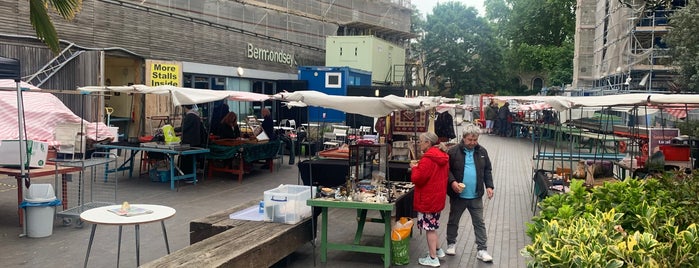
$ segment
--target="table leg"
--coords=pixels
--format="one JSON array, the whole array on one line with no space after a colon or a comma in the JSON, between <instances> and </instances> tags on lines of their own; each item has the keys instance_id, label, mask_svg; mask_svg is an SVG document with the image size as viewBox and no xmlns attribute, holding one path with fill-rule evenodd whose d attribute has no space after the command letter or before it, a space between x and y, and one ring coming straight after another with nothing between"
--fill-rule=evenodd
<instances>
[{"instance_id":1,"label":"table leg","mask_svg":"<svg viewBox=\"0 0 699 268\"><path fill-rule=\"evenodd\" d=\"M121 246L122 230L123 226L120 225L118 228L119 228L118 237L118 244L117 261L117 268L119 267L120 261L120 250Z\"/></svg>"},{"instance_id":2,"label":"table leg","mask_svg":"<svg viewBox=\"0 0 699 268\"><path fill-rule=\"evenodd\" d=\"M355 235L354 242L355 246L360 244L360 240L363 234L363 230L366 220L367 210L365 209L358 209L357 212L357 216L358 226Z\"/></svg>"},{"instance_id":3,"label":"table leg","mask_svg":"<svg viewBox=\"0 0 699 268\"><path fill-rule=\"evenodd\" d=\"M95 232L97 225L98 224L93 224L92 227L89 241L86 255L84 263L84 267L86 268L87 267L88 259L90 254L91 248L93 241Z\"/></svg>"},{"instance_id":4,"label":"table leg","mask_svg":"<svg viewBox=\"0 0 699 268\"><path fill-rule=\"evenodd\" d=\"M165 242L167 253L170 254L169 244L167 236L166 228L164 222L165 221L161 221L162 231L163 229L163 234Z\"/></svg>"},{"instance_id":5,"label":"table leg","mask_svg":"<svg viewBox=\"0 0 699 268\"><path fill-rule=\"evenodd\" d=\"M321 254L321 262L326 264L327 260L327 251L328 247L327 243L327 239L328 217L328 207L322 207L322 211L321 232L321 248L320 246Z\"/></svg>"},{"instance_id":6,"label":"table leg","mask_svg":"<svg viewBox=\"0 0 699 268\"><path fill-rule=\"evenodd\" d=\"M171 190L174 190L175 188L175 171L174 160L174 156L170 154L168 154L169 163L170 167L170 174Z\"/></svg>"},{"instance_id":7,"label":"table leg","mask_svg":"<svg viewBox=\"0 0 699 268\"><path fill-rule=\"evenodd\" d=\"M193 184L196 185L197 179L197 155L192 155L192 168L193 176L192 181L193 179Z\"/></svg>"},{"instance_id":8,"label":"table leg","mask_svg":"<svg viewBox=\"0 0 699 268\"><path fill-rule=\"evenodd\" d=\"M140 236L139 235L140 225L136 224L135 227L135 231L136 249L136 255L137 267L140 266L140 239L139 241Z\"/></svg>"},{"instance_id":9,"label":"table leg","mask_svg":"<svg viewBox=\"0 0 699 268\"><path fill-rule=\"evenodd\" d=\"M132 178L133 176L134 163L134 159L136 155L138 152L138 150L131 150L131 155L129 159L127 160L129 163L129 178Z\"/></svg>"},{"instance_id":10,"label":"table leg","mask_svg":"<svg viewBox=\"0 0 699 268\"><path fill-rule=\"evenodd\" d=\"M23 191L22 178L19 176L16 177L17 187L17 205L18 209L17 211L19 219L19 226L23 228L23 216L24 216L23 212L23 208L19 207L22 201L23 197ZM26 234L26 230L24 230L23 234Z\"/></svg>"},{"instance_id":11,"label":"table leg","mask_svg":"<svg viewBox=\"0 0 699 268\"><path fill-rule=\"evenodd\" d=\"M391 264L391 211L380 211L381 214L384 221L385 226L384 243L383 249L384 259L384 267L388 268Z\"/></svg>"}]
</instances>

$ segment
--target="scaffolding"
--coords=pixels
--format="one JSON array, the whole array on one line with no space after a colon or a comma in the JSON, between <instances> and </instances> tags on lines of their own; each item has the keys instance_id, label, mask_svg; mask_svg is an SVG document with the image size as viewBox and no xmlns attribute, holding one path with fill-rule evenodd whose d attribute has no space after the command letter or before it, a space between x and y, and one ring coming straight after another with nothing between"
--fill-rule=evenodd
<instances>
[{"instance_id":1,"label":"scaffolding","mask_svg":"<svg viewBox=\"0 0 699 268\"><path fill-rule=\"evenodd\" d=\"M686 0L677 0L672 2L672 7L668 9L664 7L648 7L643 0L580 0L576 16L576 30L573 89L586 89L595 95L634 92L666 91L670 89L674 76L667 47L661 38L669 31L668 20L675 8L686 5Z\"/></svg>"}]
</instances>

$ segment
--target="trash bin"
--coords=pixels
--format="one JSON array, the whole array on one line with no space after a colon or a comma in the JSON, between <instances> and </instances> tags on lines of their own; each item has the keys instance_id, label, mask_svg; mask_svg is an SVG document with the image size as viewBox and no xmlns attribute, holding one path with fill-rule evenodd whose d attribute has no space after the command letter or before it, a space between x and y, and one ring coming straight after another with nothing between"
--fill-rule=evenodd
<instances>
[{"instance_id":1,"label":"trash bin","mask_svg":"<svg viewBox=\"0 0 699 268\"><path fill-rule=\"evenodd\" d=\"M50 236L52 234L55 212L55 206L61 205L61 201L56 198L55 193L51 184L31 184L20 207L25 209L26 221L25 221L28 238L29 237L37 238Z\"/></svg>"}]
</instances>

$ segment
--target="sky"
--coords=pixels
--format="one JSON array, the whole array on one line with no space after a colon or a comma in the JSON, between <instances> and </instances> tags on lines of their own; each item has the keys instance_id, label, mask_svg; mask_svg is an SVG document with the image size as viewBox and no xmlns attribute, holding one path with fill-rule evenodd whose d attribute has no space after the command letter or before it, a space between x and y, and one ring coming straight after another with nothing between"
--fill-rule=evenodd
<instances>
[{"instance_id":1,"label":"sky","mask_svg":"<svg viewBox=\"0 0 699 268\"><path fill-rule=\"evenodd\" d=\"M475 7L478 11L480 16L484 16L485 14L484 0L411 0L411 4L415 5L420 12L424 15L428 13L432 13L433 7L438 3L445 3L449 1L456 1L464 3L466 6L470 6Z\"/></svg>"}]
</instances>

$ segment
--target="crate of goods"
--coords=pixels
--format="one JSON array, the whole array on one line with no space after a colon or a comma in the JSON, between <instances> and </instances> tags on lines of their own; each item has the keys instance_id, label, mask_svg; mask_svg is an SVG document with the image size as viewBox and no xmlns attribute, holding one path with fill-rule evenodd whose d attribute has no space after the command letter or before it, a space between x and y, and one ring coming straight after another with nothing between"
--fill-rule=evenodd
<instances>
[{"instance_id":1,"label":"crate of goods","mask_svg":"<svg viewBox=\"0 0 699 268\"><path fill-rule=\"evenodd\" d=\"M265 220L275 222L290 224L294 224L311 215L311 207L306 204L307 199L312 198L312 194L316 192L316 187L311 188L310 186L296 185L280 185L279 187L270 190L264 191L264 212Z\"/></svg>"},{"instance_id":2,"label":"crate of goods","mask_svg":"<svg viewBox=\"0 0 699 268\"><path fill-rule=\"evenodd\" d=\"M49 149L47 143L33 140L26 140L26 158L24 160L25 167L34 168L40 168L45 166ZM0 166L4 166L19 167L20 165L19 159L20 153L20 144L18 140L2 140L0 144Z\"/></svg>"}]
</instances>

